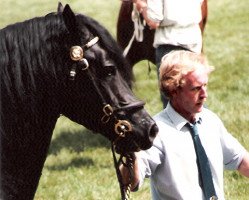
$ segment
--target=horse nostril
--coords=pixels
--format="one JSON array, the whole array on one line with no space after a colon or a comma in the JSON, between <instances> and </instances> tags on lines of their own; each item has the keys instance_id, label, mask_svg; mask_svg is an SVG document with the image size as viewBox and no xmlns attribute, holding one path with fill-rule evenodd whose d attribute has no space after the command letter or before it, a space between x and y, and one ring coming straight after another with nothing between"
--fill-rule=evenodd
<instances>
[{"instance_id":1,"label":"horse nostril","mask_svg":"<svg viewBox=\"0 0 249 200\"><path fill-rule=\"evenodd\" d=\"M157 125L155 124L157 123L152 123L149 129L148 136L148 140L146 137L146 142L144 141L145 142L140 142L140 149L142 150L146 150L150 148L151 148L151 147L156 136L159 130Z\"/></svg>"},{"instance_id":2,"label":"horse nostril","mask_svg":"<svg viewBox=\"0 0 249 200\"><path fill-rule=\"evenodd\" d=\"M150 141L153 142L153 141L157 134L159 130L157 125L156 124L155 122L150 129L149 136Z\"/></svg>"}]
</instances>

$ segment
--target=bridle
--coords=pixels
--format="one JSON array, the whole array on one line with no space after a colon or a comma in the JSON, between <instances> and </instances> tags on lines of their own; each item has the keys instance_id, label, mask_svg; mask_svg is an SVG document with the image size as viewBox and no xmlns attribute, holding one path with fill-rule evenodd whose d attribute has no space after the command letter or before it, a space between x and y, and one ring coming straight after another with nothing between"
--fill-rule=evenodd
<instances>
[{"instance_id":1,"label":"bridle","mask_svg":"<svg viewBox=\"0 0 249 200\"><path fill-rule=\"evenodd\" d=\"M125 120L118 119L117 115L120 111L124 111L131 110L143 107L144 106L144 102L142 101L138 101L130 103L124 103L125 106L120 107L118 106L113 107L105 101L105 99L102 94L95 80L95 78L91 71L90 69L89 71L89 65L88 61L84 57L84 52L97 43L99 39L98 37L94 37L94 38L90 40L87 44L83 46L83 48L80 46L72 46L70 50L70 56L72 60L76 62L73 65L70 72L70 80L75 80L77 68L77 66L80 66L82 71L85 71L89 77L93 84L96 91L102 102L103 106L102 110L103 114L101 121L104 124L108 123L112 116L115 120L114 129L118 137L124 138L127 134L132 132L132 127L129 121ZM117 139L113 141L115 145L116 141Z\"/></svg>"},{"instance_id":2,"label":"bridle","mask_svg":"<svg viewBox=\"0 0 249 200\"><path fill-rule=\"evenodd\" d=\"M72 66L69 77L70 80L74 81L76 76L77 70L77 66L80 66L82 71L85 71L92 82L96 91L100 98L102 102L103 106L102 110L103 114L101 121L104 124L109 123L111 118L115 119L114 120L114 130L117 135L115 139L112 142L112 149L114 164L116 170L116 174L119 182L122 200L126 200L130 198L129 196L130 190L130 184L134 175L130 172L130 182L126 187L123 183L121 173L119 167L122 163L126 167L128 167L129 171L132 172L134 158L133 153L121 154L118 160L115 153L115 148L117 141L121 139L126 137L126 135L132 133L132 126L128 120L119 119L117 114L122 111L127 111L137 109L143 107L145 103L142 101L138 101L130 103L124 103L124 106L121 107L117 106L113 107L106 102L97 84L94 76L89 68L89 63L84 57L84 52L90 48L97 43L99 39L98 37L95 37L82 47L80 46L72 46L70 50L70 58L75 62ZM139 145L134 141L132 142L137 146L137 151L140 150ZM123 162L125 158L126 162Z\"/></svg>"}]
</instances>

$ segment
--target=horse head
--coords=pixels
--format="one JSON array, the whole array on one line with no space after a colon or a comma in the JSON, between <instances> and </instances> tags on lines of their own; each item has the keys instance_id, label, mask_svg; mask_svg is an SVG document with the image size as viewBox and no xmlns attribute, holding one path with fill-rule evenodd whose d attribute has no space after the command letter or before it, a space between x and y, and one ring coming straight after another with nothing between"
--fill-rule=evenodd
<instances>
[{"instance_id":1,"label":"horse head","mask_svg":"<svg viewBox=\"0 0 249 200\"><path fill-rule=\"evenodd\" d=\"M72 44L68 53L69 60L67 64L68 70L70 71L69 76L71 80L66 89L68 92L66 96L62 111L64 115L76 122L83 125L89 129L102 134L115 144L115 150L119 153L127 153L151 147L154 138L157 132L157 126L148 113L144 110L144 103L136 98L132 92L131 87L131 72L127 72L128 65L116 43L108 32L100 25L92 19L80 14L75 15L67 4L62 12L63 18L70 35L70 39Z\"/></svg>"}]
</instances>

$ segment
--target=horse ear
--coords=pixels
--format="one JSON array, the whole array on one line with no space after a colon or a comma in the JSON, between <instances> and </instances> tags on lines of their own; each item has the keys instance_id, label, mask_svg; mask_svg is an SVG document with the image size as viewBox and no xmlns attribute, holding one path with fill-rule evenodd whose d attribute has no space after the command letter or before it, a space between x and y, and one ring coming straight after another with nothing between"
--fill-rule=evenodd
<instances>
[{"instance_id":1,"label":"horse ear","mask_svg":"<svg viewBox=\"0 0 249 200\"><path fill-rule=\"evenodd\" d=\"M58 2L57 12L60 13L62 13L64 9L64 8L61 2Z\"/></svg>"},{"instance_id":2,"label":"horse ear","mask_svg":"<svg viewBox=\"0 0 249 200\"><path fill-rule=\"evenodd\" d=\"M63 14L63 18L66 26L69 31L69 32L74 33L78 32L77 31L77 23L76 18L74 12L73 12L68 4L67 3L62 13Z\"/></svg>"}]
</instances>

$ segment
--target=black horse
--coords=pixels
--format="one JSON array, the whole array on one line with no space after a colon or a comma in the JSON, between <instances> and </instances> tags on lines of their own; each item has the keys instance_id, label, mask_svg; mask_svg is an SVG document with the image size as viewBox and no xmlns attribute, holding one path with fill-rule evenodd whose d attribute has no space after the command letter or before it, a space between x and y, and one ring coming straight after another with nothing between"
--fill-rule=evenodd
<instances>
[{"instance_id":1,"label":"black horse","mask_svg":"<svg viewBox=\"0 0 249 200\"><path fill-rule=\"evenodd\" d=\"M53 130L58 117L62 114L76 122L95 132L101 133L113 143L117 152L123 154L151 147L154 138L157 132L157 127L155 123L143 107L143 103L135 98L131 90L132 76L127 63L115 41L105 28L89 17L79 14L74 14L67 4L64 8L60 7L61 12L51 13L43 17L39 17L8 26L0 31L0 61L1 83L0 132L1 150L0 199L15 199L26 200L33 199L39 181L50 143Z\"/></svg>"}]
</instances>

